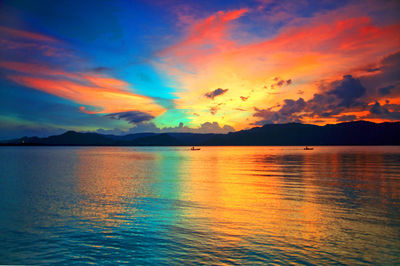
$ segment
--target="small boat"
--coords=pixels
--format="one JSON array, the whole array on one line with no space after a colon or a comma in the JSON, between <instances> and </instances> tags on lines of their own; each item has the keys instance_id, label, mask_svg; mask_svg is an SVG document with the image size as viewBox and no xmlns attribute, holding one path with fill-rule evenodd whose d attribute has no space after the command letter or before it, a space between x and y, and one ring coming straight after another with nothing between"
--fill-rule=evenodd
<instances>
[{"instance_id":1,"label":"small boat","mask_svg":"<svg viewBox=\"0 0 400 266\"><path fill-rule=\"evenodd\" d=\"M314 148L306 146L304 149L305 150L313 150Z\"/></svg>"},{"instance_id":2,"label":"small boat","mask_svg":"<svg viewBox=\"0 0 400 266\"><path fill-rule=\"evenodd\" d=\"M200 148L191 147L193 148L190 149L194 151L195 150L200 150Z\"/></svg>"}]
</instances>

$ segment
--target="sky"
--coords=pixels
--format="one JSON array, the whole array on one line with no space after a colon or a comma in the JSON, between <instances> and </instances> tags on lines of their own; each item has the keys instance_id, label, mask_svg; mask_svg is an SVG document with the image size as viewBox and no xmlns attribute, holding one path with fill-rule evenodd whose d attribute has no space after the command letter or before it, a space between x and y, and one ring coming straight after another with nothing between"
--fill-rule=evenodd
<instances>
[{"instance_id":1,"label":"sky","mask_svg":"<svg viewBox=\"0 0 400 266\"><path fill-rule=\"evenodd\" d=\"M165 0L143 1L94 1L42 0L38 1L4 0L0 2L0 139L27 136L45 136L59 134L69 130L110 134L125 134L143 132L170 132L225 133L267 124L296 122L323 125L358 120L380 122L400 120L400 1L325 1L256 0L250 1L183 1Z\"/></svg>"}]
</instances>

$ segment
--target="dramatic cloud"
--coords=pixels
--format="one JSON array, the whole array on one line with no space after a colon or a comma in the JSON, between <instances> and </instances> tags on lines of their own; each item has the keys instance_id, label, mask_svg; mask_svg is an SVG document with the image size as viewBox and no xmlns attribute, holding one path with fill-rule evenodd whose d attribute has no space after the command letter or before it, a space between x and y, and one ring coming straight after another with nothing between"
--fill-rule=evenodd
<instances>
[{"instance_id":1,"label":"dramatic cloud","mask_svg":"<svg viewBox=\"0 0 400 266\"><path fill-rule=\"evenodd\" d=\"M255 108L255 112L253 116L262 118L262 120L257 121L256 124L261 125L268 123L306 122L307 118L320 119L324 119L337 116L343 112L350 110L351 107L365 108L368 104L359 99L366 94L366 88L361 84L360 80L354 78L350 75L345 75L342 80L334 81L328 84L323 84L322 88L325 92L315 94L310 100L306 101L301 97L297 100L285 99L283 104L279 110L271 110L274 108L262 109ZM357 117L353 115L343 115L339 117L336 117L338 121L343 121L344 119L355 118Z\"/></svg>"},{"instance_id":2,"label":"dramatic cloud","mask_svg":"<svg viewBox=\"0 0 400 266\"><path fill-rule=\"evenodd\" d=\"M395 120L400 120L400 105L394 104L389 104L381 105L377 100L374 105L370 108L370 114L364 117L367 118L382 118L397 121Z\"/></svg>"},{"instance_id":3,"label":"dramatic cloud","mask_svg":"<svg viewBox=\"0 0 400 266\"><path fill-rule=\"evenodd\" d=\"M223 89L219 88L215 90L207 93L204 95L207 97L213 99L218 96L225 94L229 89Z\"/></svg>"},{"instance_id":4,"label":"dramatic cloud","mask_svg":"<svg viewBox=\"0 0 400 266\"><path fill-rule=\"evenodd\" d=\"M394 67L399 65L400 58L395 54L383 59L379 64L379 71L375 71L371 75L367 68L365 74L359 78L355 78L351 75L346 75L340 80L333 81L328 83L321 83L320 88L320 92L314 94L312 98L306 101L302 97L297 100L285 99L282 105L270 108L264 109L255 108L255 112L253 116L261 119L254 124L262 125L268 123L305 122L312 120L323 120L332 119L337 122L349 121L359 119L372 119L377 121L388 120L395 120L400 119L400 108L398 94L398 86L394 85L390 85L379 89L373 86L366 87L363 83L378 86L385 84L380 81L384 75L384 82L394 83L399 84L400 76L393 75ZM383 98L389 96L395 102L390 104L388 99ZM385 100L387 104L381 105L378 100Z\"/></svg>"},{"instance_id":5,"label":"dramatic cloud","mask_svg":"<svg viewBox=\"0 0 400 266\"><path fill-rule=\"evenodd\" d=\"M291 115L291 114L300 112L304 109L306 105L305 101L301 98L300 98L296 101L288 99L284 100L284 104L280 110L280 112L284 115Z\"/></svg>"},{"instance_id":6,"label":"dramatic cloud","mask_svg":"<svg viewBox=\"0 0 400 266\"><path fill-rule=\"evenodd\" d=\"M199 117L190 117L199 122L215 119L219 122L232 124L239 128L263 121L261 113L253 116L254 108L265 111L264 120L273 121L336 122L338 117L358 112L357 117L361 117L363 112L367 112L366 106L375 100L369 87L372 83L364 82L364 75L375 76L383 72L390 73L380 65L375 65L380 59L398 50L400 23L382 23L373 16L376 10L390 10L392 4L380 5L374 2L367 8L357 2L328 12L317 12L305 17L295 19L290 23L286 23L276 31L264 36L259 34L253 35L245 23L249 20L257 21L261 12L268 12L280 4L276 3L261 5L260 9L234 10L227 12L218 12L202 19L191 19L183 32L183 37L176 43L160 52L160 60L154 64L157 68L176 78L183 89L177 92L176 107L200 114ZM284 99L293 99L297 92L301 95L307 105L301 113L294 113L288 117L275 106ZM223 101L203 88L229 88L229 95L233 100L224 100L225 105L210 113L210 105L205 98ZM283 17L270 13L264 22L282 23L287 15L294 15L286 8ZM374 90L397 84L391 83L374 86ZM386 59L383 65L393 64L393 59ZM395 89L390 89L390 97L395 93ZM234 112L238 108L247 111ZM272 17L281 17L273 21ZM325 88L320 87L322 82Z\"/></svg>"},{"instance_id":7,"label":"dramatic cloud","mask_svg":"<svg viewBox=\"0 0 400 266\"><path fill-rule=\"evenodd\" d=\"M102 5L84 4L84 8L73 10L62 3L47 4L45 11L36 2L24 7L9 0L0 10L0 76L1 88L0 124L7 122L14 126L28 124L93 132L100 128L107 132L126 132L130 128L147 127L148 131L162 132L169 129L190 132L189 125L197 130L227 131L221 125L231 125L239 130L266 123L300 122L322 124L361 119L377 122L392 121L398 117L400 101L400 36L399 1L324 1L257 0L200 4L196 2L154 1L144 9L140 0L136 5L110 3L105 14ZM50 109L49 102L71 106L69 110ZM77 18L70 23L65 23L65 18ZM176 126L180 120L187 125ZM43 12L53 14L58 16L46 16ZM95 10L89 14L84 10Z\"/></svg>"},{"instance_id":8,"label":"dramatic cloud","mask_svg":"<svg viewBox=\"0 0 400 266\"><path fill-rule=\"evenodd\" d=\"M278 111L272 111L271 108L267 109L259 109L255 108L255 112L253 116L262 118L262 120L256 122L257 125L260 125L276 123L301 122L302 115L295 114L303 111L306 105L305 101L301 97L296 101L285 98L284 103Z\"/></svg>"},{"instance_id":9,"label":"dramatic cloud","mask_svg":"<svg viewBox=\"0 0 400 266\"><path fill-rule=\"evenodd\" d=\"M376 65L379 70L371 73L367 72L367 74L361 75L360 78L361 82L366 85L367 88L371 97L371 101L383 99L390 99L394 100L400 97L400 52L396 52L385 57L383 59L376 63Z\"/></svg>"},{"instance_id":10,"label":"dramatic cloud","mask_svg":"<svg viewBox=\"0 0 400 266\"><path fill-rule=\"evenodd\" d=\"M334 88L328 93L334 95L338 97L340 101L339 105L349 107L354 104L355 104L357 99L358 99L364 95L366 91L365 87L363 87L358 79L354 79L351 75L345 75L342 80L337 83L339 84L333 83L332 85Z\"/></svg>"},{"instance_id":11,"label":"dramatic cloud","mask_svg":"<svg viewBox=\"0 0 400 266\"><path fill-rule=\"evenodd\" d=\"M364 107L369 103L366 103L360 98L366 94L366 88L361 83L359 79L354 78L350 75L346 75L340 80L334 81L328 84L322 85L322 92L314 94L313 98L307 101L305 111L310 117L327 118L337 115L350 108L355 107Z\"/></svg>"},{"instance_id":12,"label":"dramatic cloud","mask_svg":"<svg viewBox=\"0 0 400 266\"><path fill-rule=\"evenodd\" d=\"M130 123L134 124L146 121L148 121L154 118L154 116L138 111L128 111L126 112L112 113L104 116L114 119L118 120L122 119L127 121Z\"/></svg>"}]
</instances>

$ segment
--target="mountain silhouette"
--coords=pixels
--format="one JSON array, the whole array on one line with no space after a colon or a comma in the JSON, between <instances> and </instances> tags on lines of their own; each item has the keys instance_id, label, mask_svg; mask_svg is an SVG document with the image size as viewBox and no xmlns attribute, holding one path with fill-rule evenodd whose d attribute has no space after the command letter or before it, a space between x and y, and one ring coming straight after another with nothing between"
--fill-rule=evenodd
<instances>
[{"instance_id":1,"label":"mountain silhouette","mask_svg":"<svg viewBox=\"0 0 400 266\"><path fill-rule=\"evenodd\" d=\"M81 133L73 131L68 131L60 135L52 136L46 138L30 137L25 137L18 139L3 141L0 145L39 145L82 146L198 146L207 145L211 146L274 145L346 145L400 145L400 122L394 122L376 123L364 121L349 122L336 124L330 124L323 126L296 123L280 124L268 124L261 127L257 127L247 130L243 130L226 134L173 133L144 133L130 134L122 136L106 135L95 133Z\"/></svg>"}]
</instances>

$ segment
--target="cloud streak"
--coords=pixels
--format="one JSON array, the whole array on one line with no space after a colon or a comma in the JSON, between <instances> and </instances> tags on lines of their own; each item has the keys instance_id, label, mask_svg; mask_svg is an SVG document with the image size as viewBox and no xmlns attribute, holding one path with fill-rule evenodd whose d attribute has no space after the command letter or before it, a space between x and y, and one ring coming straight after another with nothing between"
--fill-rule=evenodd
<instances>
[{"instance_id":1,"label":"cloud streak","mask_svg":"<svg viewBox=\"0 0 400 266\"><path fill-rule=\"evenodd\" d=\"M165 112L166 109L160 105L152 98L142 95L133 92L131 85L125 81L108 75L103 72L104 68L99 69L82 66L82 61L75 56L72 58L64 57L61 64L59 57L61 52L65 50L62 46L62 42L51 37L31 32L12 29L0 26L0 35L15 46L5 46L5 51L10 51L10 55L6 55L0 63L0 68L4 69L4 75L8 80L20 85L45 92L83 105L78 110L88 114L110 114L109 118L122 119L127 120L130 124L137 120L139 122L146 121L159 115ZM25 61L8 60L12 54L21 52L25 53L39 47L43 54L38 54L33 58L28 57ZM78 65L74 71L68 70L73 66ZM68 64L68 68L62 67ZM93 71L88 71L88 69L93 69ZM133 117L136 113L137 117Z\"/></svg>"},{"instance_id":2,"label":"cloud streak","mask_svg":"<svg viewBox=\"0 0 400 266\"><path fill-rule=\"evenodd\" d=\"M212 99L213 99L218 96L225 94L229 89L223 89L219 88L215 90L207 93L206 92L205 97Z\"/></svg>"},{"instance_id":3,"label":"cloud streak","mask_svg":"<svg viewBox=\"0 0 400 266\"><path fill-rule=\"evenodd\" d=\"M154 118L154 116L150 115L149 114L137 111L128 111L126 112L112 113L104 116L111 118L112 119L120 120L121 119L128 121L128 122L133 124L140 123L146 121L148 121Z\"/></svg>"}]
</instances>

